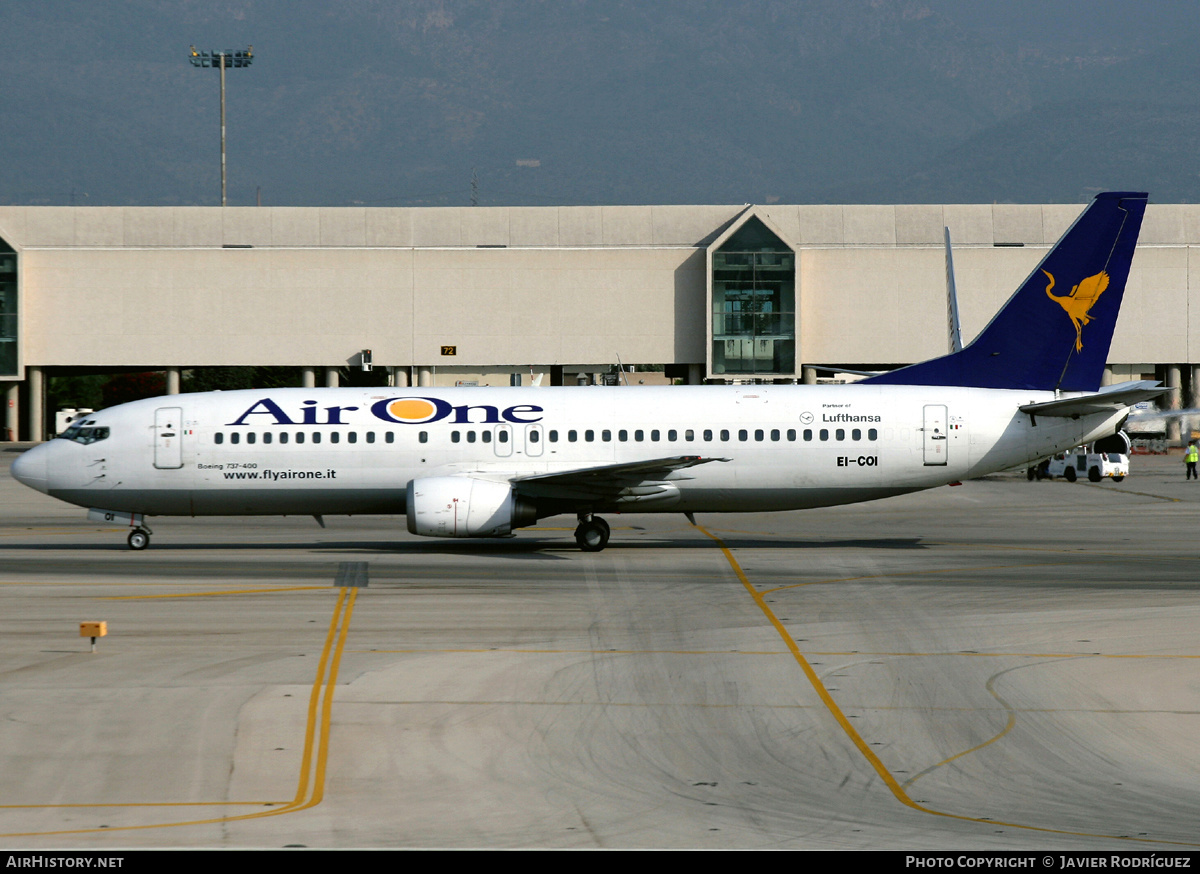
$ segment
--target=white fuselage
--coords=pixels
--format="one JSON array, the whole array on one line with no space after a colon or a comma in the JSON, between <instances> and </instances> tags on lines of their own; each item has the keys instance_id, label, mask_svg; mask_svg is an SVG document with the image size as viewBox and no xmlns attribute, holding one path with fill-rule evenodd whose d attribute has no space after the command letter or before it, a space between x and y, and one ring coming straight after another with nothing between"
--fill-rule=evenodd
<instances>
[{"instance_id":1,"label":"white fuselage","mask_svg":"<svg viewBox=\"0 0 1200 874\"><path fill-rule=\"evenodd\" d=\"M1054 398L1051 392L888 385L671 387L277 389L177 395L134 402L87 416L89 427L109 429L92 443L60 438L26 452L13 474L27 484L79 506L151 515L324 514L404 513L407 483L429 477L462 477L505 482L534 474L576 471L641 460L694 456L717 461L673 471L651 485L588 508L667 512L791 510L855 502L924 489L1018 466L1111 433L1124 413L1097 413L1076 418L1030 417L1017 407Z\"/></svg>"}]
</instances>

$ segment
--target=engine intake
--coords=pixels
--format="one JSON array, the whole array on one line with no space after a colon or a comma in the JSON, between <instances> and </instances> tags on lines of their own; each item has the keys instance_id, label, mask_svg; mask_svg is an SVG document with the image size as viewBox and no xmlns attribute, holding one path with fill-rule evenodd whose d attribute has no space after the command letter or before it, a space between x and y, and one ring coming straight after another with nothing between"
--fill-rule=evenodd
<instances>
[{"instance_id":1,"label":"engine intake","mask_svg":"<svg viewBox=\"0 0 1200 874\"><path fill-rule=\"evenodd\" d=\"M457 477L429 477L410 481L407 487L406 518L407 529L412 534L437 537L482 537L507 535L514 529L533 524L537 521L536 509L533 503L518 496L510 484L461 476Z\"/></svg>"}]
</instances>

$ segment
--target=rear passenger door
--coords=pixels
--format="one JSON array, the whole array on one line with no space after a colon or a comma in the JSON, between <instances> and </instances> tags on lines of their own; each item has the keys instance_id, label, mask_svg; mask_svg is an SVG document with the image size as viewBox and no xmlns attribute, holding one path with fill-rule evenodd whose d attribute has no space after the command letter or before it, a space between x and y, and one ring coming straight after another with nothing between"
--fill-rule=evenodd
<instances>
[{"instance_id":1,"label":"rear passenger door","mask_svg":"<svg viewBox=\"0 0 1200 874\"><path fill-rule=\"evenodd\" d=\"M924 405L923 435L924 461L925 466L939 466L948 464L948 452L947 407L943 405Z\"/></svg>"}]
</instances>

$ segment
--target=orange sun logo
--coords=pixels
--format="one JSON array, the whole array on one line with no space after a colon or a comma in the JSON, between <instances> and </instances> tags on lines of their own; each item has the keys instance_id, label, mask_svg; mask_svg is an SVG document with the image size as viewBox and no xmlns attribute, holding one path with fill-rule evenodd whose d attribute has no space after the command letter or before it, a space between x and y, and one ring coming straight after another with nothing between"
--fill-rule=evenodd
<instances>
[{"instance_id":1,"label":"orange sun logo","mask_svg":"<svg viewBox=\"0 0 1200 874\"><path fill-rule=\"evenodd\" d=\"M427 421L433 417L437 411L435 405L424 399L412 398L402 398L390 403L387 408L388 413L395 419L401 421L415 423Z\"/></svg>"}]
</instances>

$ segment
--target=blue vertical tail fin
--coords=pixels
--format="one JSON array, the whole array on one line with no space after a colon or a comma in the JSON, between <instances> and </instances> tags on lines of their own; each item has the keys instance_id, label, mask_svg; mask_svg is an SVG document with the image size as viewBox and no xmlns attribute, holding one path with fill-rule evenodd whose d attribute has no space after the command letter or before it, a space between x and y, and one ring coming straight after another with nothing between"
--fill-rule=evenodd
<instances>
[{"instance_id":1,"label":"blue vertical tail fin","mask_svg":"<svg viewBox=\"0 0 1200 874\"><path fill-rule=\"evenodd\" d=\"M974 341L960 351L863 380L867 383L1077 391L1095 391L1100 385L1148 197L1146 193L1110 192L1098 195Z\"/></svg>"}]
</instances>

